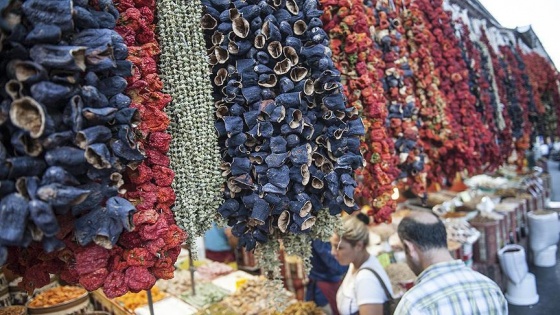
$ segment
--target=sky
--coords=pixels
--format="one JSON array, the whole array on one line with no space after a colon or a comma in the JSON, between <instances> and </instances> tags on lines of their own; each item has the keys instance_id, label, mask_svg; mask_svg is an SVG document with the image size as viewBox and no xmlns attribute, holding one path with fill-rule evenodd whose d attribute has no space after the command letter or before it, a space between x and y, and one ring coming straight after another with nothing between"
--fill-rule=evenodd
<instances>
[{"instance_id":1,"label":"sky","mask_svg":"<svg viewBox=\"0 0 560 315\"><path fill-rule=\"evenodd\" d=\"M502 26L509 28L531 25L548 54L556 66L560 71L560 0L478 0L494 17Z\"/></svg>"}]
</instances>

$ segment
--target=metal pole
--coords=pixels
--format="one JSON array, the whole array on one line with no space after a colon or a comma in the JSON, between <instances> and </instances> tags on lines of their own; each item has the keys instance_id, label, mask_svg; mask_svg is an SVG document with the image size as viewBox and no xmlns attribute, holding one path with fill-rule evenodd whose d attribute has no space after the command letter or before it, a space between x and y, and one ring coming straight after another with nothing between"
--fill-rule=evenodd
<instances>
[{"instance_id":1,"label":"metal pole","mask_svg":"<svg viewBox=\"0 0 560 315\"><path fill-rule=\"evenodd\" d=\"M192 294L193 296L196 295L195 284L195 278L194 274L195 270L192 252L194 243L191 243L189 247L189 269L191 277L191 282Z\"/></svg>"},{"instance_id":2,"label":"metal pole","mask_svg":"<svg viewBox=\"0 0 560 315\"><path fill-rule=\"evenodd\" d=\"M150 315L154 315L153 300L152 296L151 289L146 291L148 292L147 293L148 303Z\"/></svg>"}]
</instances>

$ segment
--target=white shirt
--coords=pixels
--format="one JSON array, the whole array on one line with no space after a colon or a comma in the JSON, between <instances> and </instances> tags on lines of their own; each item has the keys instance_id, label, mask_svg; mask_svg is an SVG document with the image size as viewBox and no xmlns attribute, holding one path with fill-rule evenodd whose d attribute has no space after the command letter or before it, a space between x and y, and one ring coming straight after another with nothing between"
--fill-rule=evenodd
<instances>
[{"instance_id":1,"label":"white shirt","mask_svg":"<svg viewBox=\"0 0 560 315\"><path fill-rule=\"evenodd\" d=\"M389 300L383 288L375 275L369 270L359 270L356 274L353 264L350 264L349 269L336 295L338 310L341 315L349 315L359 311L359 305L370 304L382 304ZM393 293L389 278L384 269L374 255L370 255L369 259L363 263L360 269L365 268L370 268L376 271L379 275L392 295Z\"/></svg>"},{"instance_id":2,"label":"white shirt","mask_svg":"<svg viewBox=\"0 0 560 315\"><path fill-rule=\"evenodd\" d=\"M549 146L546 144L541 144L540 149L542 155L548 155L549 153Z\"/></svg>"}]
</instances>

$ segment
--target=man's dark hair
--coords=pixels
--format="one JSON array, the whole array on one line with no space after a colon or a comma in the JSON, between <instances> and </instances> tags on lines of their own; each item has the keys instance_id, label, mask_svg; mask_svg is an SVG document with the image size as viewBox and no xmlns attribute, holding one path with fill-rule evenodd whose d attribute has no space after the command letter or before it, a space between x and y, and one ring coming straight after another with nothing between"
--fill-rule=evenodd
<instances>
[{"instance_id":1,"label":"man's dark hair","mask_svg":"<svg viewBox=\"0 0 560 315\"><path fill-rule=\"evenodd\" d=\"M432 249L443 248L447 248L447 239L445 226L441 220L436 216L437 222L431 223L424 223L416 221L413 217L405 217L400 223L398 227L398 234L401 239L409 241L417 245L419 249L424 251Z\"/></svg>"}]
</instances>

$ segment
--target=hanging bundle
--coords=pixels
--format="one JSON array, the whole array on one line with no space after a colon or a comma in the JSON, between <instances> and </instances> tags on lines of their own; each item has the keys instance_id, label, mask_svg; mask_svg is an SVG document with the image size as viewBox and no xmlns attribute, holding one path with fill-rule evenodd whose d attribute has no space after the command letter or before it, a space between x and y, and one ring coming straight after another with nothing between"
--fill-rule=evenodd
<instances>
[{"instance_id":1,"label":"hanging bundle","mask_svg":"<svg viewBox=\"0 0 560 315\"><path fill-rule=\"evenodd\" d=\"M481 34L481 41L488 49L488 50L492 64L495 81L499 98L498 110L503 118L503 127L498 136L498 141L500 148L500 155L503 162L510 156L513 150L512 123L506 104L509 104L506 85L507 77L507 73L502 66L500 59L494 50L490 47L490 42L485 31L482 27L480 30Z\"/></svg>"},{"instance_id":2,"label":"hanging bundle","mask_svg":"<svg viewBox=\"0 0 560 315\"><path fill-rule=\"evenodd\" d=\"M560 108L551 104L558 104L560 101L560 93L556 83L556 71L552 65L543 57L536 53L522 54L532 88L533 94L537 112L541 118L538 123L539 129L539 134L549 137L559 134L557 121L560 114Z\"/></svg>"},{"instance_id":3,"label":"hanging bundle","mask_svg":"<svg viewBox=\"0 0 560 315\"><path fill-rule=\"evenodd\" d=\"M414 74L413 79L419 107L419 116L422 123L419 134L427 159L425 166L428 180L433 183L442 183L445 175L442 169L441 159L448 149L453 147L456 140L451 138L452 131L449 122L451 118L447 116L446 108L447 104L439 88L441 81L437 73L430 49L436 44L435 39L431 34L423 13L416 3L405 3L401 12L402 24L405 30L408 43L408 48L410 52L411 68Z\"/></svg>"},{"instance_id":4,"label":"hanging bundle","mask_svg":"<svg viewBox=\"0 0 560 315\"><path fill-rule=\"evenodd\" d=\"M319 213L323 210L337 215L343 210L349 213L357 209L354 193L355 183L353 171L363 166L359 137L364 134L364 127L353 108L347 108L340 80L340 73L333 64L327 35L324 31L316 1L237 0L233 1L203 1L205 13L200 20L205 36L213 86L217 120L215 126L217 131L223 162L221 167L227 183L224 188L225 202L218 210L232 228L233 234L239 237L241 246L251 250L259 243L265 243L273 233L310 233Z\"/></svg>"},{"instance_id":5,"label":"hanging bundle","mask_svg":"<svg viewBox=\"0 0 560 315\"><path fill-rule=\"evenodd\" d=\"M455 21L456 25L461 27L458 33L459 43L461 48L463 59L469 71L469 89L476 99L475 107L480 117L483 124L487 127L489 132L484 135L488 136L475 146L481 154L481 161L484 167L478 171L489 171L496 170L501 164L500 150L496 140L497 134L497 128L494 119L495 110L497 103L491 103L492 96L496 96L492 92L493 87L487 77L487 73L483 73L483 66L487 66L483 61L481 51L475 45L471 38L468 26L459 21Z\"/></svg>"},{"instance_id":6,"label":"hanging bundle","mask_svg":"<svg viewBox=\"0 0 560 315\"><path fill-rule=\"evenodd\" d=\"M399 158L398 167L401 171L399 178L404 186L410 186L416 195L423 195L426 189L425 185L426 175L423 171L425 159L422 147L418 144L420 122L418 118L418 107L416 98L413 91L413 73L408 58L409 54L406 39L404 35L405 31L399 13L403 8L402 1L384 0L376 2L374 11L376 15L375 36L377 46L383 53L384 76L383 81L385 93L388 101L389 114L387 118L387 124L395 143L396 154Z\"/></svg>"},{"instance_id":7,"label":"hanging bundle","mask_svg":"<svg viewBox=\"0 0 560 315\"><path fill-rule=\"evenodd\" d=\"M440 75L440 89L447 103L447 111L453 133L449 136L456 137L457 141L443 153L442 167L447 179L451 183L456 173L465 170L471 174L480 171L482 164L480 151L482 144L491 141L488 130L482 123L480 118L475 109L476 98L471 94L468 83L468 69L462 57L458 41L451 23L450 14L443 9L441 0L422 0L418 2L419 9L423 12L431 33L434 38L435 45L431 47L431 52L436 68Z\"/></svg>"},{"instance_id":8,"label":"hanging bundle","mask_svg":"<svg viewBox=\"0 0 560 315\"><path fill-rule=\"evenodd\" d=\"M356 194L364 199L363 203L371 206L370 215L375 217L376 221L381 222L390 220L390 214L394 211L396 204L391 198L393 183L398 174L393 141L388 134L385 124L388 116L387 101L384 95L380 74L383 61L381 50L376 48L370 28L376 24L371 9L365 6L360 2L325 0L321 2L324 12L322 19L331 40L330 45L333 52L333 61L340 72L348 102L362 117L366 130L366 134L361 143L361 148L367 165L357 173L359 185L356 190Z\"/></svg>"},{"instance_id":9,"label":"hanging bundle","mask_svg":"<svg viewBox=\"0 0 560 315\"><path fill-rule=\"evenodd\" d=\"M7 268L23 276L23 284L28 291L49 283L49 273L58 274L67 283L79 283L90 291L102 287L108 296L121 295L128 291L148 290L158 278L170 278L173 273L173 265L186 235L175 224L169 206L173 203L174 193L169 187L173 177L165 157L165 119L158 112L166 103L166 96L157 92L161 84L156 74L155 61L151 58L158 52L151 36L139 35L136 39L147 47L130 47L131 34L114 32L119 13L110 1L98 1L91 5L82 1L24 1L21 11L3 12L2 16L21 12L21 23L9 30L10 43L2 46L3 59L9 78L1 78L11 99L10 118L3 124L15 133L9 146L5 146L9 180L14 179L16 192L2 198L7 214L14 211L31 214L27 229L24 221L17 219L5 237L15 241L7 245L28 245L26 249L11 247ZM143 169L149 169L157 180L150 184L135 177ZM148 200L157 200L158 207L148 208ZM29 157L12 158L12 150L20 156L24 151ZM153 15L144 14L146 23ZM154 8L144 8L147 13L152 12Z\"/></svg>"},{"instance_id":10,"label":"hanging bundle","mask_svg":"<svg viewBox=\"0 0 560 315\"><path fill-rule=\"evenodd\" d=\"M212 89L205 57L206 49L200 22L203 7L199 1L167 1L158 1L159 16L158 25L162 48L161 70L164 75L165 89L174 98L166 110L171 118L170 132L172 136L170 148L170 156L172 168L175 172L173 187L177 194L174 211L178 224L191 236L190 240L202 235L216 218L216 211L220 203L220 189L223 182L219 169L220 161L217 138L214 128L214 105L212 99Z\"/></svg>"}]
</instances>

